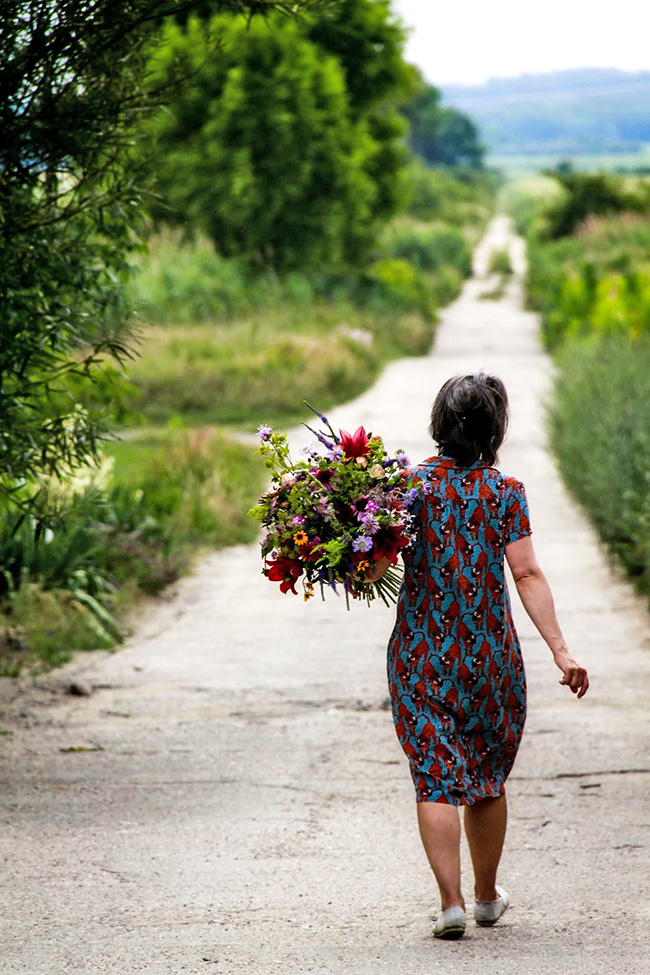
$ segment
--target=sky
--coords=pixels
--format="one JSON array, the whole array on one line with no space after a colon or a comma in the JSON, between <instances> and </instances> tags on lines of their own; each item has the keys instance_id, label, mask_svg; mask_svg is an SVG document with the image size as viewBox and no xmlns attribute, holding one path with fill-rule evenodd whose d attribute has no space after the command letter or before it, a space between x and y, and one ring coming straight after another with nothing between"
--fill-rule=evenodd
<instances>
[{"instance_id":1,"label":"sky","mask_svg":"<svg viewBox=\"0 0 650 975\"><path fill-rule=\"evenodd\" d=\"M629 71L650 70L650 3L646 0L589 0L462 0L393 0L392 7L413 30L406 47L406 59L419 66L430 83L438 86L457 82L475 85L492 77L504 77L582 67L614 67Z\"/></svg>"}]
</instances>

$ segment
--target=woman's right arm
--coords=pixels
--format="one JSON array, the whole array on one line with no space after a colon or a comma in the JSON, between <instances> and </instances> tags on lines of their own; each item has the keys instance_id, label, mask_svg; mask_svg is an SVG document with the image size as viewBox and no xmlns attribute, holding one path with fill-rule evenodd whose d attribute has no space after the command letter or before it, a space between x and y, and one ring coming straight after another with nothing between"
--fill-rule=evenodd
<instances>
[{"instance_id":1,"label":"woman's right arm","mask_svg":"<svg viewBox=\"0 0 650 975\"><path fill-rule=\"evenodd\" d=\"M526 611L552 652L555 663L564 674L559 683L567 685L578 698L582 698L589 688L589 681L586 669L580 666L568 650L557 619L552 595L549 585L537 561L531 537L527 536L506 545L505 554L513 576L517 590Z\"/></svg>"},{"instance_id":2,"label":"woman's right arm","mask_svg":"<svg viewBox=\"0 0 650 975\"><path fill-rule=\"evenodd\" d=\"M391 564L390 560L384 557L372 565L365 573L365 579L369 582L374 582L383 576Z\"/></svg>"}]
</instances>

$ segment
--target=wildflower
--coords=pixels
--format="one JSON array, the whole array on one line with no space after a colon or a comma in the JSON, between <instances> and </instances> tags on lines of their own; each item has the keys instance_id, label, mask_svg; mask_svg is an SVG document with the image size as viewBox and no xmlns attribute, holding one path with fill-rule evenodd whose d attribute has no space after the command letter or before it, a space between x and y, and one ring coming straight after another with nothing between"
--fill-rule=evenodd
<instances>
[{"instance_id":1,"label":"wildflower","mask_svg":"<svg viewBox=\"0 0 650 975\"><path fill-rule=\"evenodd\" d=\"M296 482L296 478L293 474L286 473L282 476L281 483L283 487L290 487L294 486Z\"/></svg>"},{"instance_id":2,"label":"wildflower","mask_svg":"<svg viewBox=\"0 0 650 975\"><path fill-rule=\"evenodd\" d=\"M410 507L420 495L420 491L414 487L409 489L405 492L404 499L404 503L406 507Z\"/></svg>"},{"instance_id":3,"label":"wildflower","mask_svg":"<svg viewBox=\"0 0 650 975\"><path fill-rule=\"evenodd\" d=\"M369 472L372 477L378 479L385 477L385 471L382 465L376 464L370 468Z\"/></svg>"},{"instance_id":4,"label":"wildflower","mask_svg":"<svg viewBox=\"0 0 650 975\"><path fill-rule=\"evenodd\" d=\"M377 502L373 499L368 499L365 510L366 512L374 514L379 510L379 506Z\"/></svg>"},{"instance_id":5,"label":"wildflower","mask_svg":"<svg viewBox=\"0 0 650 975\"><path fill-rule=\"evenodd\" d=\"M303 525L305 521L305 517L302 515L297 515L292 518L291 523L293 525Z\"/></svg>"},{"instance_id":6,"label":"wildflower","mask_svg":"<svg viewBox=\"0 0 650 975\"><path fill-rule=\"evenodd\" d=\"M373 547L373 543L371 538L367 536L361 536L353 540L352 546L353 550L358 552L360 551L365 552L369 551Z\"/></svg>"},{"instance_id":7,"label":"wildflower","mask_svg":"<svg viewBox=\"0 0 650 975\"><path fill-rule=\"evenodd\" d=\"M347 460L364 457L369 453L369 443L368 436L363 426L360 426L353 435L343 430L340 431L340 445Z\"/></svg>"},{"instance_id":8,"label":"wildflower","mask_svg":"<svg viewBox=\"0 0 650 975\"><path fill-rule=\"evenodd\" d=\"M407 454L402 450L397 450L395 457L399 466L403 469L411 466L411 461Z\"/></svg>"},{"instance_id":9,"label":"wildflower","mask_svg":"<svg viewBox=\"0 0 650 975\"><path fill-rule=\"evenodd\" d=\"M261 424L257 429L257 435L260 441L263 442L267 441L270 439L272 432L272 427L264 424Z\"/></svg>"},{"instance_id":10,"label":"wildflower","mask_svg":"<svg viewBox=\"0 0 650 975\"><path fill-rule=\"evenodd\" d=\"M326 452L326 456L331 460L336 462L339 461L343 458L343 450L339 445L335 445Z\"/></svg>"},{"instance_id":11,"label":"wildflower","mask_svg":"<svg viewBox=\"0 0 650 975\"><path fill-rule=\"evenodd\" d=\"M298 560L280 556L274 560L265 562L267 569L268 580L280 582L280 589L283 593L287 593L290 589L293 594L297 595L295 584L297 580L303 572L302 566Z\"/></svg>"},{"instance_id":12,"label":"wildflower","mask_svg":"<svg viewBox=\"0 0 650 975\"><path fill-rule=\"evenodd\" d=\"M331 505L326 500L322 500L317 503L316 508L316 512L327 521L332 517L333 511Z\"/></svg>"},{"instance_id":13,"label":"wildflower","mask_svg":"<svg viewBox=\"0 0 650 975\"><path fill-rule=\"evenodd\" d=\"M304 601L306 602L314 596L314 588L312 584L308 582L305 582L304 587Z\"/></svg>"},{"instance_id":14,"label":"wildflower","mask_svg":"<svg viewBox=\"0 0 650 975\"><path fill-rule=\"evenodd\" d=\"M365 572L369 569L370 565L369 561L365 560L361 560L358 564L357 568L359 572Z\"/></svg>"},{"instance_id":15,"label":"wildflower","mask_svg":"<svg viewBox=\"0 0 650 975\"><path fill-rule=\"evenodd\" d=\"M306 456L313 452L315 446L310 442L305 442L300 448L298 453L302 456Z\"/></svg>"},{"instance_id":16,"label":"wildflower","mask_svg":"<svg viewBox=\"0 0 650 975\"><path fill-rule=\"evenodd\" d=\"M362 515L360 520L365 529L370 535L374 535L379 530L379 523L376 517L371 512L367 512Z\"/></svg>"},{"instance_id":17,"label":"wildflower","mask_svg":"<svg viewBox=\"0 0 650 975\"><path fill-rule=\"evenodd\" d=\"M308 538L307 534L303 531L298 531L293 536L296 545L302 545L308 543Z\"/></svg>"}]
</instances>

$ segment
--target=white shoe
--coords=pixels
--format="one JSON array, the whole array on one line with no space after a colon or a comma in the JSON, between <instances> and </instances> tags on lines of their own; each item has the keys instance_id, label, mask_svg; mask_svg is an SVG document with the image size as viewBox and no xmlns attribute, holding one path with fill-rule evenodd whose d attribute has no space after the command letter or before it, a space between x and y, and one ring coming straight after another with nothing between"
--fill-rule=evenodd
<instances>
[{"instance_id":1,"label":"white shoe","mask_svg":"<svg viewBox=\"0 0 650 975\"><path fill-rule=\"evenodd\" d=\"M478 926L493 926L505 912L510 904L510 899L508 894L503 888L496 886L496 890L498 895L497 899L489 901L475 901L474 910L474 917Z\"/></svg>"},{"instance_id":2,"label":"white shoe","mask_svg":"<svg viewBox=\"0 0 650 975\"><path fill-rule=\"evenodd\" d=\"M436 921L433 934L436 938L447 939L458 939L462 937L466 928L466 913L460 905L452 905L440 914Z\"/></svg>"}]
</instances>

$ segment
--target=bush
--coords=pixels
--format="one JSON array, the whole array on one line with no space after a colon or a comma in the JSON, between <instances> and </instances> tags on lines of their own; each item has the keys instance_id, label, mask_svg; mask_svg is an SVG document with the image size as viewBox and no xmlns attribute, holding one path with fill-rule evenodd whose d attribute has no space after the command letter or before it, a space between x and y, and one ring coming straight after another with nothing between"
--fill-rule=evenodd
<instances>
[{"instance_id":1,"label":"bush","mask_svg":"<svg viewBox=\"0 0 650 975\"><path fill-rule=\"evenodd\" d=\"M471 274L472 258L472 250L462 232L454 227L424 227L411 224L397 223L387 232L385 247L391 257L404 259L409 262L417 269L424 272L436 271L446 266L454 267L463 278Z\"/></svg>"},{"instance_id":2,"label":"bush","mask_svg":"<svg viewBox=\"0 0 650 975\"><path fill-rule=\"evenodd\" d=\"M493 173L466 172L464 180L449 170L441 168L431 169L416 157L407 168L406 179L409 191L405 212L421 221L439 221L458 227L482 227L492 214L497 180Z\"/></svg>"},{"instance_id":3,"label":"bush","mask_svg":"<svg viewBox=\"0 0 650 975\"><path fill-rule=\"evenodd\" d=\"M648 202L647 193L632 190L621 177L603 173L594 174L557 169L548 174L557 180L563 190L562 195L546 210L546 234L551 240L573 235L588 218L599 215L648 210Z\"/></svg>"}]
</instances>

